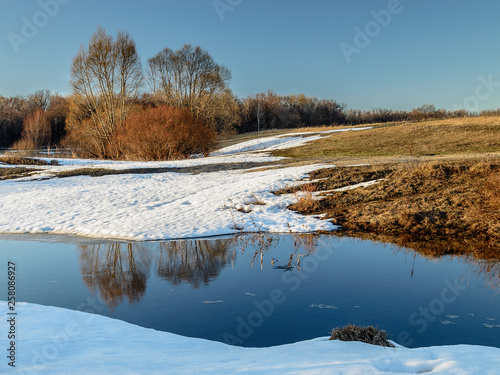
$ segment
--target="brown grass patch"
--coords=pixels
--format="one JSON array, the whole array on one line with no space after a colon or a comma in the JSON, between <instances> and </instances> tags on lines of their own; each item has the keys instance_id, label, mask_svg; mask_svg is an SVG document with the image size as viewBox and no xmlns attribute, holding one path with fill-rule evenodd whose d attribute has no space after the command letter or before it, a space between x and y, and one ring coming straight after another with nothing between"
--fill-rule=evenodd
<instances>
[{"instance_id":1,"label":"brown grass patch","mask_svg":"<svg viewBox=\"0 0 500 375\"><path fill-rule=\"evenodd\" d=\"M474 194L476 198L475 202L467 212L467 221L476 225L478 230L493 238L500 238L500 170L496 169L491 171L491 175L482 181L475 189Z\"/></svg>"},{"instance_id":2,"label":"brown grass patch","mask_svg":"<svg viewBox=\"0 0 500 375\"><path fill-rule=\"evenodd\" d=\"M372 326L365 327L349 324L342 328L337 327L332 330L329 340L352 341L356 341L384 347L394 347L394 345L389 342L385 331L384 331Z\"/></svg>"},{"instance_id":3,"label":"brown grass patch","mask_svg":"<svg viewBox=\"0 0 500 375\"><path fill-rule=\"evenodd\" d=\"M276 156L296 157L345 156L353 157L364 156L416 156L445 155L459 153L469 154L471 153L500 152L500 117L488 117L462 118L407 123L391 126L377 126L373 129L353 132L342 132L293 149L279 150L272 152Z\"/></svg>"},{"instance_id":4,"label":"brown grass patch","mask_svg":"<svg viewBox=\"0 0 500 375\"><path fill-rule=\"evenodd\" d=\"M319 209L320 207L319 201L315 194L316 188L315 184L302 185L295 193L295 196L297 200L297 203L293 205L294 209L298 211L299 213L303 213L315 211Z\"/></svg>"},{"instance_id":5,"label":"brown grass patch","mask_svg":"<svg viewBox=\"0 0 500 375\"><path fill-rule=\"evenodd\" d=\"M38 165L42 166L51 165L59 165L59 164L56 160L52 160L49 162L40 159L23 157L15 155L7 155L3 156L0 156L0 163L2 163L10 165Z\"/></svg>"},{"instance_id":6,"label":"brown grass patch","mask_svg":"<svg viewBox=\"0 0 500 375\"><path fill-rule=\"evenodd\" d=\"M6 180L20 178L24 177L28 177L31 173L32 172L36 171L35 169L23 168L0 168L0 180Z\"/></svg>"},{"instance_id":7,"label":"brown grass patch","mask_svg":"<svg viewBox=\"0 0 500 375\"><path fill-rule=\"evenodd\" d=\"M342 192L328 193L319 203L319 208L300 207L296 204L289 207L305 214L327 213L327 217L335 224L341 225L343 233L354 236L381 236L390 242L405 245L409 243L443 243L442 253L475 252L489 256L500 256L496 245L500 239L500 159L491 159L416 163L356 167L342 167L318 171L311 174L312 178L329 177L320 183L328 190L337 188L343 184L348 185L369 180L384 178L381 183L367 187ZM450 241L456 241L450 248Z\"/></svg>"},{"instance_id":8,"label":"brown grass patch","mask_svg":"<svg viewBox=\"0 0 500 375\"><path fill-rule=\"evenodd\" d=\"M251 199L245 204L250 205L266 205L266 203L260 198L253 194L251 197Z\"/></svg>"}]
</instances>

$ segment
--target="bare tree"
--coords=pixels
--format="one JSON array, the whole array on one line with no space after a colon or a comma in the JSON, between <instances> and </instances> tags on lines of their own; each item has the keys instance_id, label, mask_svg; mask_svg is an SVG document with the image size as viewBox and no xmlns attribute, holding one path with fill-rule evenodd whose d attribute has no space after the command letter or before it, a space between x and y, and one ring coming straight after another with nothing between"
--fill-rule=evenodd
<instances>
[{"instance_id":1,"label":"bare tree","mask_svg":"<svg viewBox=\"0 0 500 375\"><path fill-rule=\"evenodd\" d=\"M25 118L22 132L21 139L14 144L14 148L20 150L29 154L43 146L49 144L51 137L51 127L45 112L39 108Z\"/></svg>"},{"instance_id":2,"label":"bare tree","mask_svg":"<svg viewBox=\"0 0 500 375\"><path fill-rule=\"evenodd\" d=\"M52 99L52 95L49 90L38 90L34 93L29 95L27 98L28 105L31 112L33 112L39 109L45 111L49 108Z\"/></svg>"},{"instance_id":3,"label":"bare tree","mask_svg":"<svg viewBox=\"0 0 500 375\"><path fill-rule=\"evenodd\" d=\"M227 87L232 76L230 71L225 67L216 63L210 54L199 46L195 47L187 44L177 51L166 48L148 60L148 77L150 86L157 104L166 104L178 108L186 108L196 117L208 121L215 130L227 129L229 124L223 121L236 121L238 110L235 99ZM220 113L215 112L220 109ZM232 112L228 114L230 108Z\"/></svg>"},{"instance_id":4,"label":"bare tree","mask_svg":"<svg viewBox=\"0 0 500 375\"><path fill-rule=\"evenodd\" d=\"M107 147L118 124L126 118L128 103L138 94L143 82L142 66L138 56L135 43L126 32L119 32L115 40L103 29L99 28L90 40L88 48L81 47L72 64L71 73L74 105L72 107L73 112L68 125L70 130L80 126L87 127L83 132L91 137L96 156L102 157L107 156Z\"/></svg>"},{"instance_id":5,"label":"bare tree","mask_svg":"<svg viewBox=\"0 0 500 375\"><path fill-rule=\"evenodd\" d=\"M217 64L207 51L198 46L193 48L191 45L187 44L180 49L176 51L166 48L155 56L148 60L149 68L149 80L152 90L157 98L160 98L168 104L178 108L186 106L192 111L196 110L202 96L210 98L225 91L231 78L231 72L225 67Z\"/></svg>"},{"instance_id":6,"label":"bare tree","mask_svg":"<svg viewBox=\"0 0 500 375\"><path fill-rule=\"evenodd\" d=\"M29 106L27 100L19 96L6 98L0 98L0 147L9 147L20 138L23 128L23 120L30 112Z\"/></svg>"}]
</instances>

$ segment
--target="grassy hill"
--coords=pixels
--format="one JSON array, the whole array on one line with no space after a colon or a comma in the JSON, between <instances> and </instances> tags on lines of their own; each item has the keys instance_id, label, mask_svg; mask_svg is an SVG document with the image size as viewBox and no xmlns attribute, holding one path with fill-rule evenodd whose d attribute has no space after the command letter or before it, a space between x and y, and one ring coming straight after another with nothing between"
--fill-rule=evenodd
<instances>
[{"instance_id":1,"label":"grassy hill","mask_svg":"<svg viewBox=\"0 0 500 375\"><path fill-rule=\"evenodd\" d=\"M500 152L500 117L474 117L470 118L464 118L437 120L391 125L374 124L373 129L356 132L343 132L297 148L276 151L272 154L277 156L294 157L346 157L419 156L454 155Z\"/></svg>"}]
</instances>

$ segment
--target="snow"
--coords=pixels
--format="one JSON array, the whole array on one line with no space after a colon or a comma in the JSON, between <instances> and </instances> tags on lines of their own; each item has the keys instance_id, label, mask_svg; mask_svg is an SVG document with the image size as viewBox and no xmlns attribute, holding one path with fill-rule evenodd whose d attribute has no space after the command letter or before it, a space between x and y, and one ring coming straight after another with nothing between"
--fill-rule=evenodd
<instances>
[{"instance_id":1,"label":"snow","mask_svg":"<svg viewBox=\"0 0 500 375\"><path fill-rule=\"evenodd\" d=\"M232 234L241 230L252 231L267 230L273 232L332 230L336 227L329 222L302 216L285 208L294 202L294 196L276 196L269 191L292 183L321 166L310 166L250 172L240 170L197 174L175 173L113 175L101 177L82 176L69 178L22 182L10 181L3 182L0 186L0 233L44 233L74 235L98 238L137 240L177 239ZM252 212L242 213L236 209L242 205L248 205ZM256 198L263 201L265 205L248 204Z\"/></svg>"},{"instance_id":2,"label":"snow","mask_svg":"<svg viewBox=\"0 0 500 375\"><path fill-rule=\"evenodd\" d=\"M275 196L271 190L298 184L308 173L327 166L318 164L298 167L259 170L255 168L244 170L244 163L279 162L282 158L273 157L261 152L248 152L255 149L265 152L278 147L291 147L323 137L322 133L311 136L293 137L289 135L263 138L253 141L252 147L245 143L221 150L215 156L163 162L139 162L69 159L57 159L61 166L42 166L35 176L0 182L0 233L45 233L111 239L134 240L153 240L204 237L265 230L272 232L312 232L320 230L333 230L337 228L330 222L314 217L302 216L285 208L298 200L294 195ZM103 168L119 170L145 168L180 168L209 165L219 165L228 163L240 164L242 169L197 174L172 172L149 174L127 174L98 177L80 176L61 178L53 178L56 172L73 170L81 168ZM263 201L264 205L252 204L255 200Z\"/></svg>"},{"instance_id":3,"label":"snow","mask_svg":"<svg viewBox=\"0 0 500 375\"><path fill-rule=\"evenodd\" d=\"M330 135L341 132L367 130L372 128L370 127L365 127L363 128L353 128L337 129L315 133L305 132L289 133L278 136L267 137L244 142L231 146L226 147L213 153L213 155L225 155L250 151L263 150L267 151L297 147L322 138L326 135Z\"/></svg>"},{"instance_id":4,"label":"snow","mask_svg":"<svg viewBox=\"0 0 500 375\"><path fill-rule=\"evenodd\" d=\"M335 192L341 192L353 190L362 187L367 187L372 186L378 184L383 181L385 180L383 179L376 179L378 180L373 180L352 185L346 186L344 187L331 190L320 191L316 193L319 194L330 193Z\"/></svg>"},{"instance_id":5,"label":"snow","mask_svg":"<svg viewBox=\"0 0 500 375\"><path fill-rule=\"evenodd\" d=\"M409 349L403 347L385 348L358 342L328 341L326 337L269 348L242 348L202 339L184 337L141 327L103 316L59 308L22 303L17 305L19 338L16 342L16 368L9 368L5 356L0 365L0 371L15 374L222 374L392 374L415 374L419 373L446 374L479 374L484 375L500 373L500 349L496 348L466 345L446 346ZM7 304L0 301L1 316L6 316ZM8 348L6 336L3 331L1 341L3 348Z\"/></svg>"}]
</instances>

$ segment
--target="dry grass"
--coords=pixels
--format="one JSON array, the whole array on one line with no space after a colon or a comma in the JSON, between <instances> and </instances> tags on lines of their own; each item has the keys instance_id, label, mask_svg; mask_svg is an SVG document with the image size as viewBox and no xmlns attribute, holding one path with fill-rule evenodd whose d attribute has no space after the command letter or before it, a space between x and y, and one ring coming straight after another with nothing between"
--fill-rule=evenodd
<instances>
[{"instance_id":1,"label":"dry grass","mask_svg":"<svg viewBox=\"0 0 500 375\"><path fill-rule=\"evenodd\" d=\"M251 195L251 199L245 204L250 205L266 205L265 201L261 198L256 196L257 195L253 194Z\"/></svg>"},{"instance_id":2,"label":"dry grass","mask_svg":"<svg viewBox=\"0 0 500 375\"><path fill-rule=\"evenodd\" d=\"M384 240L405 246L411 242L413 248L418 248L419 244L432 243L443 254L466 252L477 252L477 256L490 257L499 257L497 244L500 239L500 158L492 159L399 164L357 167L346 167L322 170L312 174L313 178L329 178L320 184L328 190L355 183L382 178L385 180L373 186L341 192L330 193L318 202L319 208L309 208L295 203L290 208L306 214L327 213L327 217L335 224L341 225L344 233L365 238L369 235L383 237Z\"/></svg>"},{"instance_id":3,"label":"dry grass","mask_svg":"<svg viewBox=\"0 0 500 375\"><path fill-rule=\"evenodd\" d=\"M49 162L40 159L23 157L16 155L7 155L3 156L0 156L0 163L2 163L10 165L38 165L42 166L47 165L59 165L59 164L56 160L52 160Z\"/></svg>"},{"instance_id":4,"label":"dry grass","mask_svg":"<svg viewBox=\"0 0 500 375\"><path fill-rule=\"evenodd\" d=\"M294 209L301 213L304 212L316 211L320 207L318 199L314 193L316 192L316 187L314 184L302 185L294 194L298 202L294 205Z\"/></svg>"},{"instance_id":5,"label":"dry grass","mask_svg":"<svg viewBox=\"0 0 500 375\"><path fill-rule=\"evenodd\" d=\"M284 150L278 150L272 153L277 156L296 157L317 157L346 156L350 157L373 156L421 156L496 152L500 151L500 117L477 117L427 121L389 126L377 126L370 130L338 133L300 147Z\"/></svg>"},{"instance_id":6,"label":"dry grass","mask_svg":"<svg viewBox=\"0 0 500 375\"><path fill-rule=\"evenodd\" d=\"M338 327L332 330L329 340L352 341L356 341L384 347L394 347L394 345L388 341L387 337L386 332L375 327L371 326L365 327L349 324L342 328Z\"/></svg>"},{"instance_id":7,"label":"dry grass","mask_svg":"<svg viewBox=\"0 0 500 375\"><path fill-rule=\"evenodd\" d=\"M16 179L17 178L28 177L31 173L32 172L36 171L35 169L23 168L0 168L0 180Z\"/></svg>"},{"instance_id":8,"label":"dry grass","mask_svg":"<svg viewBox=\"0 0 500 375\"><path fill-rule=\"evenodd\" d=\"M99 168L79 168L77 169L59 172L56 173L55 176L61 178L81 176L102 177L102 176L120 174L127 174L127 170L115 170Z\"/></svg>"},{"instance_id":9,"label":"dry grass","mask_svg":"<svg viewBox=\"0 0 500 375\"><path fill-rule=\"evenodd\" d=\"M500 170L491 171L491 175L484 180L474 191L475 201L471 207L466 213L467 221L476 227L480 231L485 233L492 238L500 238Z\"/></svg>"}]
</instances>

